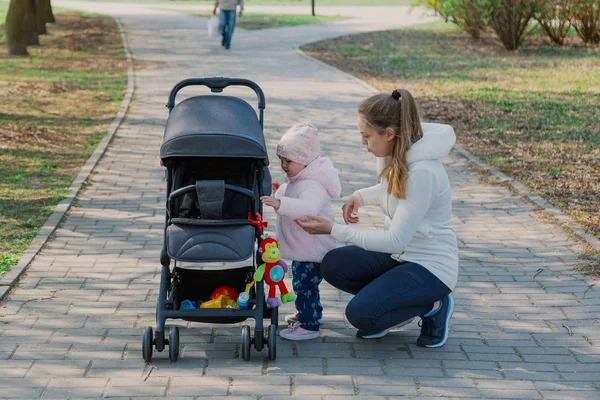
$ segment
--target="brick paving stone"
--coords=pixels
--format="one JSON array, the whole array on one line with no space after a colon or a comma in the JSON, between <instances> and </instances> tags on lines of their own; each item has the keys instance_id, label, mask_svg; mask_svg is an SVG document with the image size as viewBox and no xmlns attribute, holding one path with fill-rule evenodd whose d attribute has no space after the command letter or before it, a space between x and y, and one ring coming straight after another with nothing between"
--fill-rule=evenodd
<instances>
[{"instance_id":1,"label":"brick paving stone","mask_svg":"<svg viewBox=\"0 0 600 400\"><path fill-rule=\"evenodd\" d=\"M481 396L484 398L496 398L519 399L543 399L537 390L522 390L500 389L480 389Z\"/></svg>"},{"instance_id":2,"label":"brick paving stone","mask_svg":"<svg viewBox=\"0 0 600 400\"><path fill-rule=\"evenodd\" d=\"M361 395L376 396L374 395L383 396L417 396L418 392L415 386L390 386L368 385L361 385L359 388L359 394Z\"/></svg>"},{"instance_id":3,"label":"brick paving stone","mask_svg":"<svg viewBox=\"0 0 600 400\"><path fill-rule=\"evenodd\" d=\"M473 388L464 388L448 387L444 388L434 387L425 387L421 386L419 389L420 393L425 396L436 397L444 397L475 398L481 398L481 393L477 389Z\"/></svg>"},{"instance_id":4,"label":"brick paving stone","mask_svg":"<svg viewBox=\"0 0 600 400\"><path fill-rule=\"evenodd\" d=\"M278 342L278 359L268 362L265 352L252 351L250 363L239 360L239 327L172 321L181 328L182 357L176 364L168 361L168 351L154 354L152 372L145 381L141 351L141 332L146 325L153 325L160 270L158 261L164 220L164 170L159 166L158 154L167 113L163 106L174 83L190 76L238 76L254 80L264 88L267 101L265 135L272 161L278 137L300 116L320 127L323 154L330 157L341 173L344 197L375 182L374 160L364 151L355 128L355 106L371 92L345 75L299 56L293 49L304 43L346 34L397 27L426 21L402 8L384 13L378 8L322 8L327 13L346 12L361 18L342 22L273 30L237 32L231 52L223 53L214 42L206 41L206 20L140 5L107 6L102 4L55 0L55 5L118 16L126 31L128 43L136 60L158 65L135 71L136 95L124 120L63 225L55 231L54 240L37 256L14 292L0 306L0 384L1 396L59 398L159 398L268 399L294 398L327 400L348 398L379 399L414 396L424 399L479 398L598 398L598 380L600 290L590 284L596 282L573 269L577 264L574 242L557 227L535 220L534 207L500 186L485 186L462 158L453 153L444 160L453 188L454 221L460 245L461 273L455 295L457 305L447 345L440 349L424 349L414 346L420 330L415 323L374 342L357 339L343 312L351 297L324 283L322 287L325 321L320 340L304 343ZM361 208L361 227L381 229L383 218L377 207ZM248 93L234 88L230 92L254 105L255 99ZM285 179L274 161L271 171L275 179ZM335 202L336 219L340 220L342 200ZM275 213L266 209L265 218L274 221ZM291 311L291 305L284 306L281 315ZM544 271L532 279L539 267Z\"/></svg>"}]
</instances>

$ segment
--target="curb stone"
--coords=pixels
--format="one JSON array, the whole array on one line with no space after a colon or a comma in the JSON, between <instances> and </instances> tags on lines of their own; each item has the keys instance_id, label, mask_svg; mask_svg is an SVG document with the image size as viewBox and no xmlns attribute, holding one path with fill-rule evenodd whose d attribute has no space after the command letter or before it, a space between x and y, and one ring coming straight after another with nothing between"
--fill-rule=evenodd
<instances>
[{"instance_id":1,"label":"curb stone","mask_svg":"<svg viewBox=\"0 0 600 400\"><path fill-rule=\"evenodd\" d=\"M127 89L119 110L109 127L106 134L81 169L69 188L68 193L62 201L56 205L52 213L37 233L36 237L24 252L15 266L0 279L0 302L4 299L11 289L15 286L34 258L41 250L58 227L75 201L78 194L83 187L98 162L105 152L127 112L134 92L134 77L132 57L122 23L115 17L116 22L119 27L123 47L128 63L128 78Z\"/></svg>"},{"instance_id":2,"label":"curb stone","mask_svg":"<svg viewBox=\"0 0 600 400\"><path fill-rule=\"evenodd\" d=\"M591 234L587 232L569 217L563 213L557 208L533 192L521 183L485 163L458 144L454 144L454 149L456 153L490 174L496 177L502 182L510 186L521 196L528 201L533 203L551 214L557 221L560 226L567 229L589 245L596 251L600 252L600 240L596 238ZM316 63L326 68L337 71L366 88L374 93L380 93L380 90L354 76L335 67L308 55L297 46L296 51L299 55Z\"/></svg>"}]
</instances>

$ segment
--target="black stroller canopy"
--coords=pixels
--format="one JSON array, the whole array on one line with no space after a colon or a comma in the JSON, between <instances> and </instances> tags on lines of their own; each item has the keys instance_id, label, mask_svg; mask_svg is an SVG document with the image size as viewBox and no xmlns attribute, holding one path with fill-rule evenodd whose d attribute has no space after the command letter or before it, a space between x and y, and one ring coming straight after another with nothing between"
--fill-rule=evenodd
<instances>
[{"instance_id":1,"label":"black stroller canopy","mask_svg":"<svg viewBox=\"0 0 600 400\"><path fill-rule=\"evenodd\" d=\"M171 112L166 124L163 142L160 151L160 156L162 160L174 157L214 157L237 158L253 158L263 160L264 165L268 165L268 156L261 125L253 108L246 102L236 97L207 95L209 96L196 96L185 100L176 105Z\"/></svg>"}]
</instances>

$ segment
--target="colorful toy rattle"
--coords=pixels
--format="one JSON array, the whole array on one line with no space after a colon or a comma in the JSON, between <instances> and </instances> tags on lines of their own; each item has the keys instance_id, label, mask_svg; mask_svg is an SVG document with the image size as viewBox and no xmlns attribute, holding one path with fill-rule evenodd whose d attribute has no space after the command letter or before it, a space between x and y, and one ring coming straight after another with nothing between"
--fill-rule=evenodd
<instances>
[{"instance_id":1,"label":"colorful toy rattle","mask_svg":"<svg viewBox=\"0 0 600 400\"><path fill-rule=\"evenodd\" d=\"M279 259L280 255L280 251L278 246L278 242L273 238L263 235L258 250L262 259L265 263L258 267L254 275L254 281L260 281L264 278L265 282L269 285L269 290L267 298L267 305L271 307L277 307L281 305L294 300L294 295L289 293L284 281L284 276L288 271L288 267L286 263ZM276 287L278 287L281 294L281 301L276 296Z\"/></svg>"}]
</instances>

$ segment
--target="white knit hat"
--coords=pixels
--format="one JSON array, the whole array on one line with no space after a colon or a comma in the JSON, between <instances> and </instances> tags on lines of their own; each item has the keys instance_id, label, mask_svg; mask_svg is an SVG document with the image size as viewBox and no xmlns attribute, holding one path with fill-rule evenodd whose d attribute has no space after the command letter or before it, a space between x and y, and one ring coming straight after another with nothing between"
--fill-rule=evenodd
<instances>
[{"instance_id":1,"label":"white knit hat","mask_svg":"<svg viewBox=\"0 0 600 400\"><path fill-rule=\"evenodd\" d=\"M311 124L307 123L300 123L292 126L281 138L277 146L277 155L292 161L306 166L316 159L320 156L320 142L318 136L318 129Z\"/></svg>"}]
</instances>

